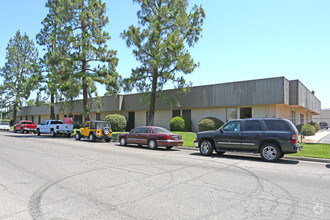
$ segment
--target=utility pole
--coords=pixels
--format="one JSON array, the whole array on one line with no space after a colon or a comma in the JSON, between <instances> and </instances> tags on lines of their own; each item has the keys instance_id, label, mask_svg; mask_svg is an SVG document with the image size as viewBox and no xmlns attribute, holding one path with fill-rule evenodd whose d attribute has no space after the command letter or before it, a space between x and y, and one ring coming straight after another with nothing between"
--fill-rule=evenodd
<instances>
[{"instance_id":1,"label":"utility pole","mask_svg":"<svg viewBox=\"0 0 330 220\"><path fill-rule=\"evenodd\" d=\"M1 120L0 121L2 122L3 108L3 100L1 96Z\"/></svg>"}]
</instances>

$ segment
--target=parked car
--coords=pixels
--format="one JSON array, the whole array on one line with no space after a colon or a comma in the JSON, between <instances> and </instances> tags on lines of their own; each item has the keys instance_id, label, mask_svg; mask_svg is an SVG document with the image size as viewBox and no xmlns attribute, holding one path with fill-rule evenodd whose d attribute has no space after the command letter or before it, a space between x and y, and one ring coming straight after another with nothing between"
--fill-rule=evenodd
<instances>
[{"instance_id":1,"label":"parked car","mask_svg":"<svg viewBox=\"0 0 330 220\"><path fill-rule=\"evenodd\" d=\"M27 133L31 132L36 133L36 130L37 126L35 123L34 125L32 121L25 120L21 120L19 124L14 125L13 132L16 133L18 132L16 131L20 131L22 133Z\"/></svg>"},{"instance_id":2,"label":"parked car","mask_svg":"<svg viewBox=\"0 0 330 220\"><path fill-rule=\"evenodd\" d=\"M87 122L86 122L84 127L79 129L80 130L76 131L76 135L75 136L76 140L80 140L81 138L88 137L89 141L93 142L94 141L97 139L102 140L100 139L105 139L106 142L110 142L112 137L111 123L104 121L89 121Z\"/></svg>"},{"instance_id":3,"label":"parked car","mask_svg":"<svg viewBox=\"0 0 330 220\"><path fill-rule=\"evenodd\" d=\"M261 158L266 161L275 161L284 156L284 154L296 153L298 151L302 150L302 145L299 145L298 132L292 122L286 119L276 118L253 118L249 119L233 120L223 125L219 130L201 132L197 133L195 138L194 145L200 149L200 153L205 156L213 154L214 149L220 156L227 151L235 151L256 153L260 153Z\"/></svg>"},{"instance_id":4,"label":"parked car","mask_svg":"<svg viewBox=\"0 0 330 220\"><path fill-rule=\"evenodd\" d=\"M126 146L128 144L137 144L141 146L143 145L147 145L150 149L157 149L158 146L164 146L168 149L170 149L174 146L181 146L183 143L182 136L180 135L174 134L169 131L166 129L161 127L151 126L142 126L134 129L131 132L127 133L123 133L118 135L117 138L121 146Z\"/></svg>"},{"instance_id":5,"label":"parked car","mask_svg":"<svg viewBox=\"0 0 330 220\"><path fill-rule=\"evenodd\" d=\"M63 121L59 120L46 120L41 124L37 126L37 134L39 137L41 133L49 134L53 137L57 136L58 135L65 135L69 137L70 137L73 132L73 125L66 124L65 125Z\"/></svg>"},{"instance_id":6,"label":"parked car","mask_svg":"<svg viewBox=\"0 0 330 220\"><path fill-rule=\"evenodd\" d=\"M10 129L10 123L8 122L0 122L0 130L2 130L9 131Z\"/></svg>"},{"instance_id":7,"label":"parked car","mask_svg":"<svg viewBox=\"0 0 330 220\"><path fill-rule=\"evenodd\" d=\"M319 124L321 129L328 129L328 123L324 122L320 122Z\"/></svg>"}]
</instances>

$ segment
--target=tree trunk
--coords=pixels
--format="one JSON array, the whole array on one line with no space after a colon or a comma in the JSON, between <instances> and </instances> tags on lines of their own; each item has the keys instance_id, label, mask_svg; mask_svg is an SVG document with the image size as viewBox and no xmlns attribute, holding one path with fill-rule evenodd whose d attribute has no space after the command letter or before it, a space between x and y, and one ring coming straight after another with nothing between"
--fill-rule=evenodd
<instances>
[{"instance_id":1,"label":"tree trunk","mask_svg":"<svg viewBox=\"0 0 330 220\"><path fill-rule=\"evenodd\" d=\"M17 109L16 104L14 104L13 115L13 123L16 124L17 122L16 121Z\"/></svg>"},{"instance_id":2,"label":"tree trunk","mask_svg":"<svg viewBox=\"0 0 330 220\"><path fill-rule=\"evenodd\" d=\"M157 78L157 73L154 73L153 81L152 84L152 88L150 100L149 114L148 117L148 126L153 126L154 124L154 120L155 108L156 100L157 86L158 76Z\"/></svg>"},{"instance_id":3,"label":"tree trunk","mask_svg":"<svg viewBox=\"0 0 330 220\"><path fill-rule=\"evenodd\" d=\"M84 19L83 16L81 21L82 39L82 70L83 76L82 81L83 97L83 101L84 119L85 119L84 123L90 120L89 116L88 99L88 85L85 78L87 71L87 58L85 48L86 28L86 24ZM81 4L81 10L84 11L85 9L84 1L82 1Z\"/></svg>"},{"instance_id":4,"label":"tree trunk","mask_svg":"<svg viewBox=\"0 0 330 220\"><path fill-rule=\"evenodd\" d=\"M53 92L51 95L51 99L50 114L50 118L51 120L55 120L55 112L54 105L55 99L55 95Z\"/></svg>"},{"instance_id":5,"label":"tree trunk","mask_svg":"<svg viewBox=\"0 0 330 220\"><path fill-rule=\"evenodd\" d=\"M83 102L84 116L85 122L90 120L89 116L88 103L88 87L86 83L84 81L84 77L83 80Z\"/></svg>"}]
</instances>

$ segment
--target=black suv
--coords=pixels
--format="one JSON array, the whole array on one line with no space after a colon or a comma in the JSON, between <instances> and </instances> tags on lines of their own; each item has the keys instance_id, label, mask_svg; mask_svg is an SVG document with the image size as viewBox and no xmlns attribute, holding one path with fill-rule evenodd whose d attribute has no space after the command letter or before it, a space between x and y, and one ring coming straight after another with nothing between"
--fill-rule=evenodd
<instances>
[{"instance_id":1,"label":"black suv","mask_svg":"<svg viewBox=\"0 0 330 220\"><path fill-rule=\"evenodd\" d=\"M275 161L284 156L284 154L296 153L297 151L302 150L302 145L299 145L298 131L294 125L288 119L274 118L252 118L248 119L233 120L228 122L217 130L201 132L197 133L194 143L195 147L200 148L200 154L207 156L212 154L214 149L220 156L227 151L236 151L243 152L260 153L262 159L266 161Z\"/></svg>"}]
</instances>

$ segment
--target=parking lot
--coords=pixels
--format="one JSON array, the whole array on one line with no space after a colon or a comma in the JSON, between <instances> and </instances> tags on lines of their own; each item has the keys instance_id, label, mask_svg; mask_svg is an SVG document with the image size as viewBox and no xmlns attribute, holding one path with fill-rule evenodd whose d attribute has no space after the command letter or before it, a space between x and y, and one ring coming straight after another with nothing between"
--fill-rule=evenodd
<instances>
[{"instance_id":1,"label":"parking lot","mask_svg":"<svg viewBox=\"0 0 330 220\"><path fill-rule=\"evenodd\" d=\"M61 137L53 138L47 135L38 136L31 134L0 132L0 219L142 219L245 219L249 218L260 219L270 218L283 219L330 219L330 164L295 160L283 158L276 163L263 162L258 156L242 156L231 154L207 157L200 156L198 151L175 148L171 150L162 149L152 150L145 147L130 146L122 147L116 143L78 141L73 138Z\"/></svg>"}]
</instances>

